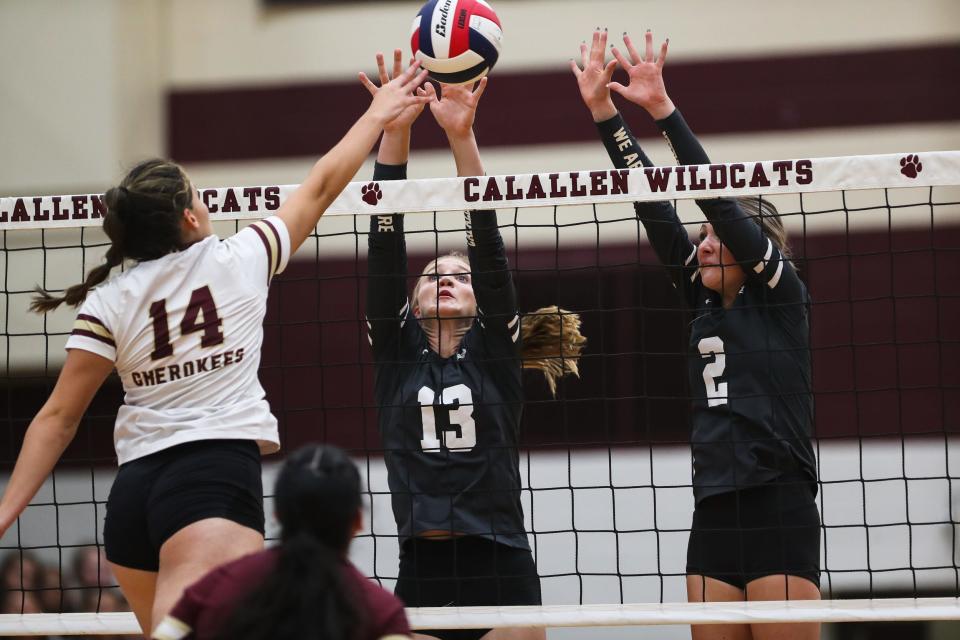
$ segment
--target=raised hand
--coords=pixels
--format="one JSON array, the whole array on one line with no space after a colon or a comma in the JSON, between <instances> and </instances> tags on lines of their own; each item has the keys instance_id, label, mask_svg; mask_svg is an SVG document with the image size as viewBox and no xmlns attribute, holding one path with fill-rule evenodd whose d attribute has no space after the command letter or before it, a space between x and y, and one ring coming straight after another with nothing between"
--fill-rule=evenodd
<instances>
[{"instance_id":1,"label":"raised hand","mask_svg":"<svg viewBox=\"0 0 960 640\"><path fill-rule=\"evenodd\" d=\"M412 61L409 67L401 73L397 73L400 69L398 58L400 51L396 49L395 54L394 76L391 80L387 76L382 53L377 55L378 66L380 72L381 86L377 87L363 72L359 73L360 81L374 97L367 112L385 128L398 126L393 122L400 117L409 118L411 123L423 108L423 106L433 98L427 95L415 95L414 90L426 80L427 70L419 70L419 61Z\"/></svg>"},{"instance_id":2,"label":"raised hand","mask_svg":"<svg viewBox=\"0 0 960 640\"><path fill-rule=\"evenodd\" d=\"M384 132L398 132L409 128L424 110L425 103L415 103L405 108L399 115L384 126ZM385 63L385 56L379 52L376 57L379 78L381 86L388 84L391 80L403 74L401 49L395 49L393 56L393 66L392 73L388 74ZM375 97L377 89L372 83L367 87ZM410 65L414 64L415 60L411 58Z\"/></svg>"},{"instance_id":3,"label":"raised hand","mask_svg":"<svg viewBox=\"0 0 960 640\"><path fill-rule=\"evenodd\" d=\"M612 101L608 85L611 81L613 73L617 65L616 59L604 63L607 41L607 31L598 29L593 32L592 40L589 50L585 42L580 45L582 70L575 60L570 59L570 67L576 78L583 102L591 112L595 122L601 122L611 118L618 112Z\"/></svg>"},{"instance_id":4,"label":"raised hand","mask_svg":"<svg viewBox=\"0 0 960 640\"><path fill-rule=\"evenodd\" d=\"M654 58L652 33L649 29L645 35L645 56L640 56L628 35L624 33L624 43L630 57L630 61L614 46L612 50L613 55L628 74L629 82L628 87L614 81L608 84L608 88L647 110L653 118L658 120L668 117L674 110L674 106L665 89L662 73L668 50L669 38L662 44L659 57Z\"/></svg>"},{"instance_id":5,"label":"raised hand","mask_svg":"<svg viewBox=\"0 0 960 640\"><path fill-rule=\"evenodd\" d=\"M441 94L438 99L433 84L427 84L425 88L418 89L418 94L429 99L430 109L437 122L450 138L459 138L471 134L479 101L487 85L487 77L482 77L473 89L465 85L441 85Z\"/></svg>"}]
</instances>

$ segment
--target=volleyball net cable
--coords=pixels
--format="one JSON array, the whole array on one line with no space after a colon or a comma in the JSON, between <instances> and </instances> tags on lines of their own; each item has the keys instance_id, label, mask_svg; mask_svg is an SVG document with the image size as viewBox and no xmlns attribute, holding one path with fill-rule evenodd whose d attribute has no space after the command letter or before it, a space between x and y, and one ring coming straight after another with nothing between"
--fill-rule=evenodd
<instances>
[{"instance_id":1,"label":"volleyball net cable","mask_svg":"<svg viewBox=\"0 0 960 640\"><path fill-rule=\"evenodd\" d=\"M373 400L373 364L364 323L368 216L404 214L411 275L436 256L464 246L463 210L496 208L523 313L552 304L579 314L588 343L580 362L580 377L560 379L554 398L541 378L524 373L525 405L519 456L525 526L540 574L544 606L410 609L414 628L643 625L749 622L960 619L960 436L960 151L478 177L350 183L271 289L260 374L287 452L306 442L327 441L348 449L362 467L369 498L364 528L350 553L360 570L390 589L396 582L399 548ZM821 529L822 602L685 603L685 556L693 504L690 449L690 393L686 367L689 314L684 311L629 202L669 200L692 237L704 221L694 199L756 195L775 204L789 233L793 260L811 295L810 334ZM124 395L113 377L96 397L60 464L20 519L0 540L1 635L74 635L136 633L133 614L117 611L118 595L103 564L101 530L107 494L116 470L112 444L113 422ZM41 316L27 312L34 285L61 292L101 261L109 242L100 228L105 209L100 195L0 197L3 280L0 383L4 386L0 454L4 485L28 425L53 387L76 311L66 308ZM277 211L295 184L199 189L221 238ZM269 495L278 464L264 458L264 487ZM277 539L270 495L265 496L268 539Z\"/></svg>"}]
</instances>

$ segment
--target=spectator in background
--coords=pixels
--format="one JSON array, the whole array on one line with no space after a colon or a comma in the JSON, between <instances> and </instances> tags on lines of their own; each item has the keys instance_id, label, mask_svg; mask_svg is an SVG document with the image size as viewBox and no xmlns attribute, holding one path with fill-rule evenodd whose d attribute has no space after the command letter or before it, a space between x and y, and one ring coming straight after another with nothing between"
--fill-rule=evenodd
<instances>
[{"instance_id":1,"label":"spectator in background","mask_svg":"<svg viewBox=\"0 0 960 640\"><path fill-rule=\"evenodd\" d=\"M90 612L97 611L96 605L99 592L106 587L117 587L117 582L109 566L104 549L98 546L86 546L78 549L72 558L71 566L72 574L67 585L72 599L76 604L77 610Z\"/></svg>"},{"instance_id":2,"label":"spectator in background","mask_svg":"<svg viewBox=\"0 0 960 640\"><path fill-rule=\"evenodd\" d=\"M0 567L0 614L44 613L40 597L44 571L43 567L35 555L25 550L18 550L5 555Z\"/></svg>"},{"instance_id":3,"label":"spectator in background","mask_svg":"<svg viewBox=\"0 0 960 640\"><path fill-rule=\"evenodd\" d=\"M63 591L63 587L61 579L61 571L57 566L51 565L43 565L41 569L42 582L43 586L42 590L38 592L38 597L44 613L64 613L73 611L74 607L70 604L68 594Z\"/></svg>"},{"instance_id":4,"label":"spectator in background","mask_svg":"<svg viewBox=\"0 0 960 640\"><path fill-rule=\"evenodd\" d=\"M41 564L34 554L26 550L18 550L7 555L0 564L0 576L2 576L2 584L5 590L24 591L34 591L40 588L43 573Z\"/></svg>"},{"instance_id":5,"label":"spectator in background","mask_svg":"<svg viewBox=\"0 0 960 640\"><path fill-rule=\"evenodd\" d=\"M0 564L0 575L3 579L0 583L0 614L33 614L44 613L38 594L35 590L39 584L37 578L40 574L41 568L40 564L29 552L21 551L8 554ZM21 637L6 637L5 640L56 640L45 636L37 636Z\"/></svg>"}]
</instances>

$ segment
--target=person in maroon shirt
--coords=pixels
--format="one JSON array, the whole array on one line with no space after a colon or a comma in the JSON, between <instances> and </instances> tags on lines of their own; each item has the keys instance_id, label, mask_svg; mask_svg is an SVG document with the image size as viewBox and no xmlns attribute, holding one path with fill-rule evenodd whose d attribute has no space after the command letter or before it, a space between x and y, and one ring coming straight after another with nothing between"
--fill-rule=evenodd
<instances>
[{"instance_id":1,"label":"person in maroon shirt","mask_svg":"<svg viewBox=\"0 0 960 640\"><path fill-rule=\"evenodd\" d=\"M216 568L184 592L183 596L153 633L154 640L208 639L255 640L329 639L334 640L379 640L410 637L410 630L401 601L362 575L347 559L349 545L362 524L361 476L344 452L334 447L310 445L291 453L280 472L275 487L276 516L282 527L280 545L239 559Z\"/></svg>"}]
</instances>

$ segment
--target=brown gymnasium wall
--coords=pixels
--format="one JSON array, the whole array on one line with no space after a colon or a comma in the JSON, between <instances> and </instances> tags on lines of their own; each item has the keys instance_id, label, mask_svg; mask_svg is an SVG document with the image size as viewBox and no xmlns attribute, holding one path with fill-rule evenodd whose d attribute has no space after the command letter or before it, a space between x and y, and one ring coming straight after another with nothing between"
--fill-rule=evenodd
<instances>
[{"instance_id":1,"label":"brown gymnasium wall","mask_svg":"<svg viewBox=\"0 0 960 640\"><path fill-rule=\"evenodd\" d=\"M960 225L931 230L814 235L793 242L799 268L812 293L811 338L816 413L815 434L820 438L921 436L960 433L960 244ZM553 302L580 313L590 341L582 363L582 378L565 381L554 401L537 374L525 375L526 406L522 442L529 449L687 442L686 326L689 319L648 245L634 243L596 248L512 252L521 308L528 311ZM266 323L261 377L273 410L280 420L285 450L316 439L367 451L380 448L372 390L372 367L363 319L366 264L349 258L316 262L296 261L273 284ZM22 378L0 393L0 466L11 466L27 425L53 385L50 378ZM123 394L115 378L100 392L64 459L68 463L112 463L112 422ZM428 256L410 256L412 269L426 262Z\"/></svg>"},{"instance_id":2,"label":"brown gymnasium wall","mask_svg":"<svg viewBox=\"0 0 960 640\"><path fill-rule=\"evenodd\" d=\"M698 134L744 133L960 120L960 42L907 48L696 62L677 62L667 70L671 93ZM355 81L264 86L177 89L168 94L168 153L177 161L191 163L311 156L333 146L367 105L370 95ZM596 141L596 133L568 69L557 71L498 73L491 81L475 128L484 147ZM414 149L446 148L443 132L427 117L415 123ZM655 128L633 108L625 109L638 137L655 135Z\"/></svg>"}]
</instances>

